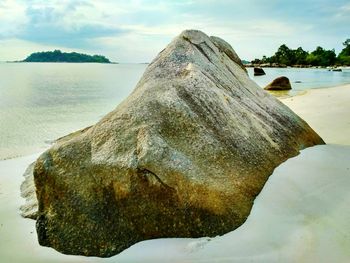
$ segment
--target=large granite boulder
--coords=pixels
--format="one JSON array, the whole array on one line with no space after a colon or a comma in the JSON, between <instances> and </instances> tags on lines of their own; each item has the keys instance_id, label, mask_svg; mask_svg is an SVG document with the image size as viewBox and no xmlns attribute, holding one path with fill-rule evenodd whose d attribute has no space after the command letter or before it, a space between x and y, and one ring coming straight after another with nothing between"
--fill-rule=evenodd
<instances>
[{"instance_id":1,"label":"large granite boulder","mask_svg":"<svg viewBox=\"0 0 350 263\"><path fill-rule=\"evenodd\" d=\"M288 90L292 89L291 84L288 78L284 76L282 76L275 79L264 88L266 90Z\"/></svg>"},{"instance_id":2,"label":"large granite boulder","mask_svg":"<svg viewBox=\"0 0 350 263\"><path fill-rule=\"evenodd\" d=\"M305 122L275 98L257 86L248 76L240 60L229 44L217 37L209 37L200 31L190 30L179 34L150 64L131 95L95 125L80 132L62 138L37 159L34 170L34 178L39 207L36 227L40 244L50 246L63 253L105 257L113 255L141 240L165 237L193 237L221 235L238 227L245 221L250 212L254 199L260 191L274 168L287 159L298 154L302 148L325 143Z\"/></svg>"}]
</instances>

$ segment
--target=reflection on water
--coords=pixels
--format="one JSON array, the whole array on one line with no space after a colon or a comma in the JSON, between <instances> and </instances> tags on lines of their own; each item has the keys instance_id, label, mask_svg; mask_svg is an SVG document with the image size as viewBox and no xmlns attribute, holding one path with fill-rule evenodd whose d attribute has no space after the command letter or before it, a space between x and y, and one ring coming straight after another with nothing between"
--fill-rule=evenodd
<instances>
[{"instance_id":1,"label":"reflection on water","mask_svg":"<svg viewBox=\"0 0 350 263\"><path fill-rule=\"evenodd\" d=\"M291 96L290 91L291 90L269 90L268 92L276 97L281 98L287 98Z\"/></svg>"},{"instance_id":2,"label":"reflection on water","mask_svg":"<svg viewBox=\"0 0 350 263\"><path fill-rule=\"evenodd\" d=\"M0 159L10 158L39 151L48 146L45 142L49 142L75 130L80 129L95 123L105 114L115 108L117 104L132 91L147 65L141 64L100 64L36 63L0 63ZM322 69L265 68L266 76L252 77L253 68L249 68L248 73L262 88L275 78L283 75L289 77L294 90L275 94L279 96L288 96L293 95L306 89L333 86L345 83L350 83L350 69L342 72L332 72ZM302 83L294 83L299 80Z\"/></svg>"}]
</instances>

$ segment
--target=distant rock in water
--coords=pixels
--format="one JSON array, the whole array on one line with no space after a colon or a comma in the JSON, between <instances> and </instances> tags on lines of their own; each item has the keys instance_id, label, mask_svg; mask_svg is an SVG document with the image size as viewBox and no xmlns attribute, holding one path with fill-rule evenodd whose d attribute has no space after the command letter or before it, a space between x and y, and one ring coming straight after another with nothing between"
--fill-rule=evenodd
<instances>
[{"instance_id":1,"label":"distant rock in water","mask_svg":"<svg viewBox=\"0 0 350 263\"><path fill-rule=\"evenodd\" d=\"M266 90L288 90L292 89L291 84L288 78L284 76L282 76L275 79L264 88Z\"/></svg>"},{"instance_id":2,"label":"distant rock in water","mask_svg":"<svg viewBox=\"0 0 350 263\"><path fill-rule=\"evenodd\" d=\"M39 208L36 226L40 245L50 246L63 253L106 257L114 255L142 240L166 237L193 237L221 235L238 227L245 221L250 212L255 198L276 166L299 153L302 148L325 143L305 122L279 101L256 85L249 77L231 46L223 40L215 37L210 37L199 31L189 30L181 33L161 52L147 68L143 76L130 96L94 126L60 139L35 162L34 177Z\"/></svg>"},{"instance_id":3,"label":"distant rock in water","mask_svg":"<svg viewBox=\"0 0 350 263\"><path fill-rule=\"evenodd\" d=\"M254 76L266 75L265 71L261 68L259 67L254 67Z\"/></svg>"},{"instance_id":4,"label":"distant rock in water","mask_svg":"<svg viewBox=\"0 0 350 263\"><path fill-rule=\"evenodd\" d=\"M61 52L60 50L57 50L53 51L41 52L33 53L21 62L61 62L82 63L111 63L110 60L103 56L99 55L90 55L82 54L74 52L69 53Z\"/></svg>"}]
</instances>

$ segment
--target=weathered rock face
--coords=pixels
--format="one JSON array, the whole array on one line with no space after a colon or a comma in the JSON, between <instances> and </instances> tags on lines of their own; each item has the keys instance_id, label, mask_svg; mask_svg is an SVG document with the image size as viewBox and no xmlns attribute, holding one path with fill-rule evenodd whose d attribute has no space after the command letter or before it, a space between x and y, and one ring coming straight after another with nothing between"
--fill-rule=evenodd
<instances>
[{"instance_id":1,"label":"weathered rock face","mask_svg":"<svg viewBox=\"0 0 350 263\"><path fill-rule=\"evenodd\" d=\"M288 90L292 89L290 82L288 78L284 76L282 76L275 79L264 88L266 90Z\"/></svg>"},{"instance_id":2,"label":"weathered rock face","mask_svg":"<svg viewBox=\"0 0 350 263\"><path fill-rule=\"evenodd\" d=\"M20 207L21 213L22 216L26 218L36 219L37 218L38 208L38 204L35 191L33 172L34 167L35 163L31 163L28 167L23 175L25 179L21 185L21 196L26 200L25 204Z\"/></svg>"},{"instance_id":3,"label":"weathered rock face","mask_svg":"<svg viewBox=\"0 0 350 263\"><path fill-rule=\"evenodd\" d=\"M266 74L264 70L262 68L254 67L254 76L266 75L264 74Z\"/></svg>"},{"instance_id":4,"label":"weathered rock face","mask_svg":"<svg viewBox=\"0 0 350 263\"><path fill-rule=\"evenodd\" d=\"M246 220L256 196L275 167L288 158L297 155L300 149L322 143L322 139L301 119L288 108L257 86L248 76L231 46L219 38L209 37L199 31L185 31L167 46L148 67L132 94L113 111L92 127L61 139L50 149L40 156L35 165L34 177L39 205L37 231L40 244L50 246L63 253L105 257L113 255L141 240L164 237L192 237L221 235L236 228Z\"/></svg>"}]
</instances>

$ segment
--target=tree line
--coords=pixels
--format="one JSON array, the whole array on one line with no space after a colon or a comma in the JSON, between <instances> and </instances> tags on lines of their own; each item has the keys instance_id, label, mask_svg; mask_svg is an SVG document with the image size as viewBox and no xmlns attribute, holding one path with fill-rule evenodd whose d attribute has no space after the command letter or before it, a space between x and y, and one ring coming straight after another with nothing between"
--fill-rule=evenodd
<instances>
[{"instance_id":1,"label":"tree line","mask_svg":"<svg viewBox=\"0 0 350 263\"><path fill-rule=\"evenodd\" d=\"M330 50L327 50L319 46L313 51L309 53L310 52L305 51L301 46L296 49L291 49L284 44L280 46L273 56L269 57L263 56L262 59L256 59L250 62L253 64L275 63L281 65L291 66L296 65L304 65L321 66L350 65L350 39L348 39L343 43L344 47L341 52L337 56L334 49Z\"/></svg>"},{"instance_id":2,"label":"tree line","mask_svg":"<svg viewBox=\"0 0 350 263\"><path fill-rule=\"evenodd\" d=\"M74 52L68 53L62 52L59 50L53 50L55 51L39 52L33 53L23 60L23 62L69 62L90 63L112 63L106 57L99 55L90 55L79 53Z\"/></svg>"}]
</instances>

